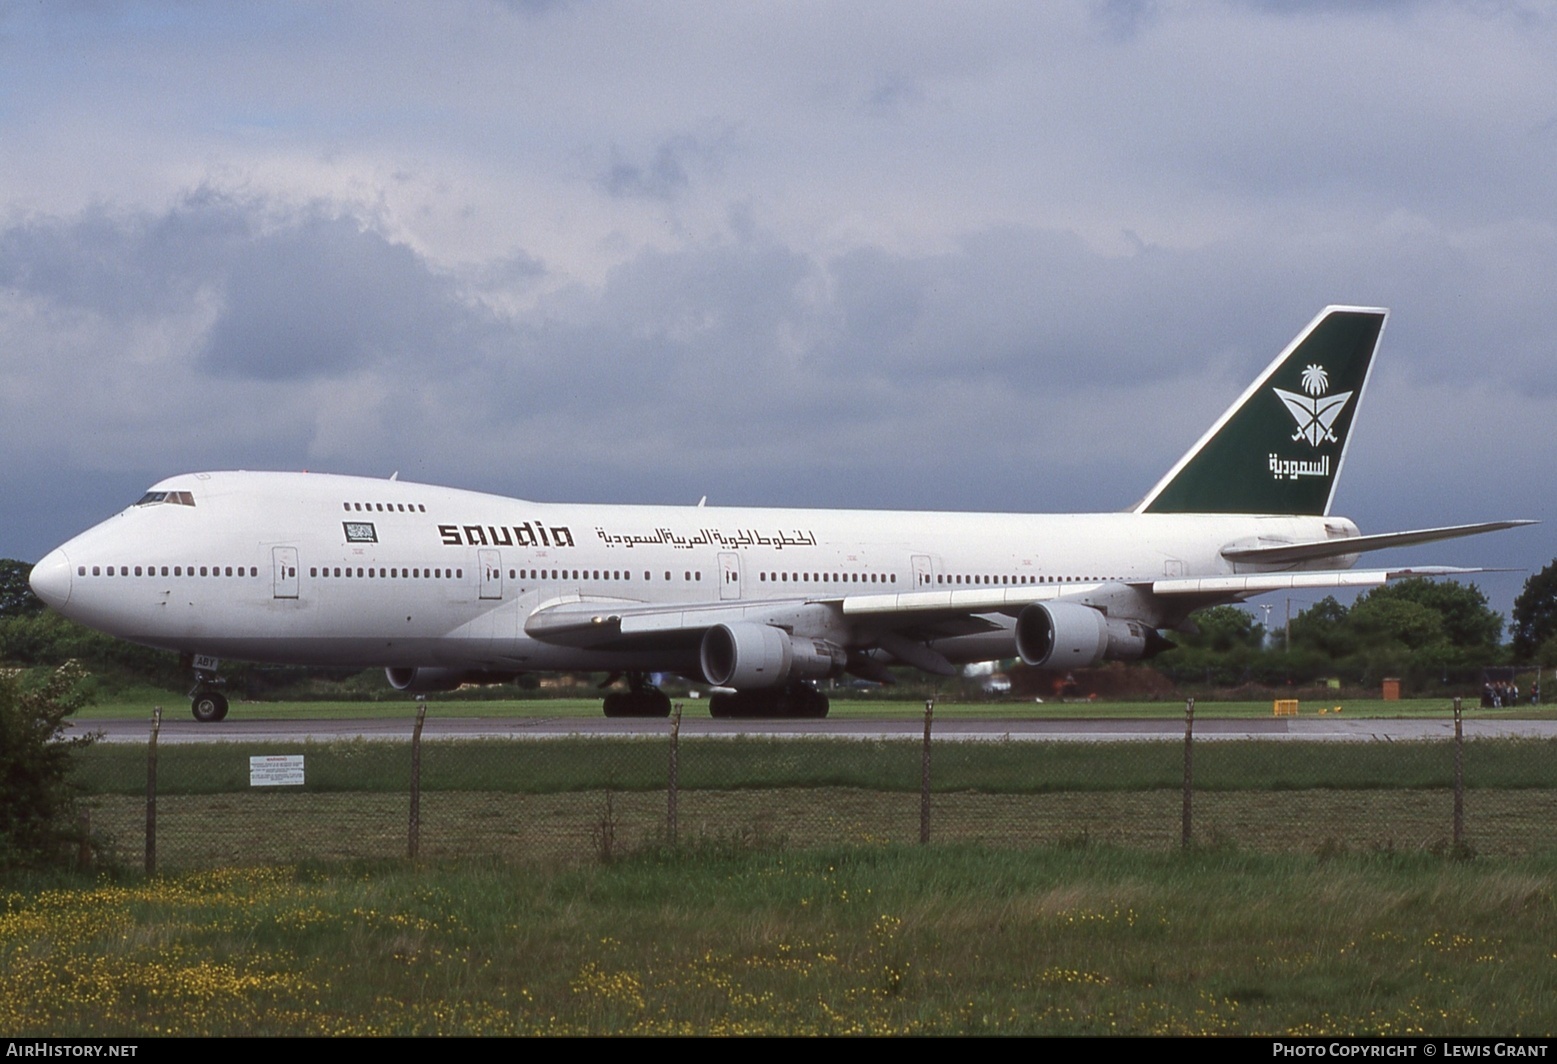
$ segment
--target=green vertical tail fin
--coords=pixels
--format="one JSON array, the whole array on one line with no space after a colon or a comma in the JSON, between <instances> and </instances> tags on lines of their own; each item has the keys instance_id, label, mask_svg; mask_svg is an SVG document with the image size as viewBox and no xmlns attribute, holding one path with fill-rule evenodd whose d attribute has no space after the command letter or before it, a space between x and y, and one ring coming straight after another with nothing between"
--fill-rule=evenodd
<instances>
[{"instance_id":1,"label":"green vertical tail fin","mask_svg":"<svg viewBox=\"0 0 1557 1064\"><path fill-rule=\"evenodd\" d=\"M1348 438L1387 316L1384 309L1334 306L1325 308L1134 508L1138 513L1206 513L1327 515L1345 454Z\"/></svg>"}]
</instances>

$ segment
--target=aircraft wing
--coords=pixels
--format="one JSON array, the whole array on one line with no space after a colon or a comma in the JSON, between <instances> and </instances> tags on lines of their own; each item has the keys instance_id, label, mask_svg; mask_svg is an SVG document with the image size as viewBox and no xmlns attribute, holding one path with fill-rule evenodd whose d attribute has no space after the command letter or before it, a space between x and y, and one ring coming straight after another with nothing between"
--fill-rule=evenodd
<instances>
[{"instance_id":1,"label":"aircraft wing","mask_svg":"<svg viewBox=\"0 0 1557 1064\"><path fill-rule=\"evenodd\" d=\"M1400 577L1466 575L1483 569L1433 566L1414 568L1270 573L1164 579L1128 584L1113 582L793 598L785 600L737 601L691 605L657 605L625 600L563 598L539 607L524 621L525 634L542 641L578 647L653 649L693 645L713 626L747 621L803 630L851 621L884 632L898 632L916 640L977 633L999 627L986 617L999 614L1015 617L1025 606L1038 601L1075 601L1091 605L1115 600L1120 593L1196 602L1196 606L1235 601L1251 595L1283 590L1372 587Z\"/></svg>"},{"instance_id":2,"label":"aircraft wing","mask_svg":"<svg viewBox=\"0 0 1557 1064\"><path fill-rule=\"evenodd\" d=\"M851 596L841 601L843 614L852 617L956 613L1004 613L1014 615L1031 602L1055 600L1085 601L1107 594L1110 588L1124 587L1164 597L1201 597L1224 602L1250 595L1283 590L1380 586L1392 579L1461 575L1485 571L1480 568L1431 566L1393 569L1263 573L1208 577L1170 578L1138 583L1091 583L941 592L914 592L886 595Z\"/></svg>"}]
</instances>

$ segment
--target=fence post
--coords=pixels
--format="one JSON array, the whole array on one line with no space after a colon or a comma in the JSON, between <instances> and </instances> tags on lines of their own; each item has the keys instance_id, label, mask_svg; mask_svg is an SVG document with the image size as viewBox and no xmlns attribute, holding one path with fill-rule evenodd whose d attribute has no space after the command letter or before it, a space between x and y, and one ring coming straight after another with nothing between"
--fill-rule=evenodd
<instances>
[{"instance_id":1,"label":"fence post","mask_svg":"<svg viewBox=\"0 0 1557 1064\"><path fill-rule=\"evenodd\" d=\"M1463 767L1462 699L1456 696L1453 701L1454 729L1453 780L1453 846L1456 856L1464 852Z\"/></svg>"},{"instance_id":2,"label":"fence post","mask_svg":"<svg viewBox=\"0 0 1557 1064\"><path fill-rule=\"evenodd\" d=\"M930 840L931 798L931 736L934 698L926 698L925 705L922 758L920 818L920 845L928 844Z\"/></svg>"},{"instance_id":3,"label":"fence post","mask_svg":"<svg viewBox=\"0 0 1557 1064\"><path fill-rule=\"evenodd\" d=\"M157 741L162 711L161 705L155 705L153 711L151 732L149 740L146 803L145 850L144 859L145 873L149 879L156 875L156 806L157 784Z\"/></svg>"},{"instance_id":4,"label":"fence post","mask_svg":"<svg viewBox=\"0 0 1557 1064\"><path fill-rule=\"evenodd\" d=\"M670 739L667 799L667 836L670 847L676 847L678 838L679 751L679 726L681 722L683 706L681 702L674 703Z\"/></svg>"},{"instance_id":5,"label":"fence post","mask_svg":"<svg viewBox=\"0 0 1557 1064\"><path fill-rule=\"evenodd\" d=\"M1185 731L1184 744L1181 845L1186 848L1191 844L1192 838L1193 753L1193 728L1194 698L1187 698L1185 708Z\"/></svg>"},{"instance_id":6,"label":"fence post","mask_svg":"<svg viewBox=\"0 0 1557 1064\"><path fill-rule=\"evenodd\" d=\"M414 862L419 856L421 739L425 717L426 707L425 696L418 696L417 713L413 730L411 756L410 805L408 835L408 858Z\"/></svg>"},{"instance_id":7,"label":"fence post","mask_svg":"<svg viewBox=\"0 0 1557 1064\"><path fill-rule=\"evenodd\" d=\"M85 808L81 811L78 821L78 844L76 860L77 870L89 870L92 865L92 841L91 808Z\"/></svg>"}]
</instances>

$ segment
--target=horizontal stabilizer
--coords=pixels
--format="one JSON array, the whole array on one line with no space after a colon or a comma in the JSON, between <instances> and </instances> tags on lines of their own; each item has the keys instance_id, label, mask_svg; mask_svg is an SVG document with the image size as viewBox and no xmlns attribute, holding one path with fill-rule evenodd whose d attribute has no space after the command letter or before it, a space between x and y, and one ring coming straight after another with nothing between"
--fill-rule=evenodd
<instances>
[{"instance_id":1,"label":"horizontal stabilizer","mask_svg":"<svg viewBox=\"0 0 1557 1064\"><path fill-rule=\"evenodd\" d=\"M1264 564L1282 564L1349 555L1380 549L1408 546L1535 524L1533 520L1506 520L1409 531L1315 541L1306 543L1224 548L1219 553L1229 561Z\"/></svg>"}]
</instances>

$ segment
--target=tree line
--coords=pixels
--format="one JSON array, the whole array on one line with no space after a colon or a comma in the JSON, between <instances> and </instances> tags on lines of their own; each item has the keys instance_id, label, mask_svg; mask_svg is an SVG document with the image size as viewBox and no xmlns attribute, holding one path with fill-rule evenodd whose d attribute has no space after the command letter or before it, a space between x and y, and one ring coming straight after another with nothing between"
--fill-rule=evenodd
<instances>
[{"instance_id":1,"label":"tree line","mask_svg":"<svg viewBox=\"0 0 1557 1064\"><path fill-rule=\"evenodd\" d=\"M1484 668L1514 663L1513 649L1502 641L1504 621L1474 584L1412 579L1381 586L1359 596L1349 608L1330 595L1293 616L1289 624L1268 631L1245 610L1230 606L1215 607L1193 615L1198 632L1173 636L1179 646L1151 663L1178 683L1224 686L1248 683L1271 686L1310 684L1328 678L1352 685L1375 687L1385 678L1400 678L1414 691L1449 685L1480 685Z\"/></svg>"}]
</instances>

